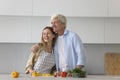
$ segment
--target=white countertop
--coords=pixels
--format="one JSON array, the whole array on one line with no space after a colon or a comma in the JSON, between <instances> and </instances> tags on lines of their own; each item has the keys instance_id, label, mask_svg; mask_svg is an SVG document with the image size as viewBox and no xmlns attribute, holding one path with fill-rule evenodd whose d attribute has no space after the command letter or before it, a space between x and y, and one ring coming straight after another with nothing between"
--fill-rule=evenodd
<instances>
[{"instance_id":1,"label":"white countertop","mask_svg":"<svg viewBox=\"0 0 120 80\"><path fill-rule=\"evenodd\" d=\"M12 78L10 74L0 74L0 80L120 80L120 76L112 76L98 75L87 75L87 77L85 78L76 78L68 77L64 78L60 77L52 77L54 76L46 77L41 77L43 76L36 77L32 77L29 75L23 74L19 74L21 75L17 78Z\"/></svg>"}]
</instances>

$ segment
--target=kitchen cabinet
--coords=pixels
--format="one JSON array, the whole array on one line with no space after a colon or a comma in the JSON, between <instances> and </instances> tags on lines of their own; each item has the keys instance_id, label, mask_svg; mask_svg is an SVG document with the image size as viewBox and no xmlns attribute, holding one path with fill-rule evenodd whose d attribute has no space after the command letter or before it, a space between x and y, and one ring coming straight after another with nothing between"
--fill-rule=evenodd
<instances>
[{"instance_id":1,"label":"kitchen cabinet","mask_svg":"<svg viewBox=\"0 0 120 80\"><path fill-rule=\"evenodd\" d=\"M15 17L8 16L4 17L6 16L1 16L0 19L0 44L1 42L4 43L30 43L31 41L31 23L30 25L31 21L31 18L27 17L17 17L13 16Z\"/></svg>"},{"instance_id":2,"label":"kitchen cabinet","mask_svg":"<svg viewBox=\"0 0 120 80\"><path fill-rule=\"evenodd\" d=\"M49 0L51 1L45 0L33 0L33 16L50 16L56 13L61 13L65 15L71 17L69 16L74 17L106 17L107 15L107 0L73 0L75 1L71 0L57 0L59 1L53 0Z\"/></svg>"},{"instance_id":3,"label":"kitchen cabinet","mask_svg":"<svg viewBox=\"0 0 120 80\"><path fill-rule=\"evenodd\" d=\"M120 30L120 18L108 18L106 19L105 30L105 43L116 44L120 43L120 36L119 38Z\"/></svg>"},{"instance_id":4,"label":"kitchen cabinet","mask_svg":"<svg viewBox=\"0 0 120 80\"><path fill-rule=\"evenodd\" d=\"M19 15L22 16L20 15L25 16L31 16L32 14L32 0L0 0L0 15L17 15L17 16Z\"/></svg>"},{"instance_id":5,"label":"kitchen cabinet","mask_svg":"<svg viewBox=\"0 0 120 80\"><path fill-rule=\"evenodd\" d=\"M108 12L108 16L111 17L120 17L120 0L109 0L108 7L109 7L108 10L109 8Z\"/></svg>"},{"instance_id":6,"label":"kitchen cabinet","mask_svg":"<svg viewBox=\"0 0 120 80\"><path fill-rule=\"evenodd\" d=\"M58 0L60 1L53 0L47 1L49 0L0 0L0 15L5 15L22 16L50 16L56 13L60 13L70 17L120 17L120 0L74 0L76 1L70 0Z\"/></svg>"},{"instance_id":7,"label":"kitchen cabinet","mask_svg":"<svg viewBox=\"0 0 120 80\"><path fill-rule=\"evenodd\" d=\"M69 19L68 17L68 23L69 23L67 27L68 28L72 31L76 32L81 38L84 44L85 43L91 43L89 44L94 43L96 44L97 42L99 44L104 43L104 18L71 18ZM73 25L73 21L75 21L74 23Z\"/></svg>"},{"instance_id":8,"label":"kitchen cabinet","mask_svg":"<svg viewBox=\"0 0 120 80\"><path fill-rule=\"evenodd\" d=\"M67 17L68 21L67 22L67 28L72 31L77 33L81 38L83 42L83 43L90 44L116 44L120 43L120 37L117 36L120 34L120 18L114 18L110 17L110 18L100 18L95 17L91 18L85 17ZM0 34L1 38L0 39L0 43L35 43L40 42L41 38L41 34L43 29L46 25L50 25L50 17L41 17L39 16L35 17L15 16L0 16Z\"/></svg>"}]
</instances>

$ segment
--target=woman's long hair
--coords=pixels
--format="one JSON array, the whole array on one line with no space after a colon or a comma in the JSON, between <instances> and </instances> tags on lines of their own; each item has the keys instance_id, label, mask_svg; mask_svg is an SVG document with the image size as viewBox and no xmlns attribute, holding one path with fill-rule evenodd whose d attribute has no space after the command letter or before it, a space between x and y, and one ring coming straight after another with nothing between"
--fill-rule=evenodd
<instances>
[{"instance_id":1,"label":"woman's long hair","mask_svg":"<svg viewBox=\"0 0 120 80\"><path fill-rule=\"evenodd\" d=\"M53 38L52 45L52 49L54 46L56 41L56 37L57 37L55 32L54 32L52 27L48 26L47 26L41 31L45 31L43 30L47 29L51 31L53 35L55 35L55 37ZM44 49L47 50L47 44L43 39L43 32L42 34L41 42L42 44Z\"/></svg>"}]
</instances>

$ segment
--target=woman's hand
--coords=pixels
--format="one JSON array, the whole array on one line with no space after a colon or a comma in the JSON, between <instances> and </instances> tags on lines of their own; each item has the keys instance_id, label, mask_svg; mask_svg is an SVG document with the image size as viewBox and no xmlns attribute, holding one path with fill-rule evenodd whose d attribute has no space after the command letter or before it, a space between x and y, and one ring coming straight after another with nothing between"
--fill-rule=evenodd
<instances>
[{"instance_id":1,"label":"woman's hand","mask_svg":"<svg viewBox=\"0 0 120 80\"><path fill-rule=\"evenodd\" d=\"M27 69L25 73L28 74L30 73L31 75L34 71L35 73L35 71L31 69Z\"/></svg>"},{"instance_id":2,"label":"woman's hand","mask_svg":"<svg viewBox=\"0 0 120 80\"><path fill-rule=\"evenodd\" d=\"M32 70L29 70L29 73L31 74L36 71Z\"/></svg>"}]
</instances>

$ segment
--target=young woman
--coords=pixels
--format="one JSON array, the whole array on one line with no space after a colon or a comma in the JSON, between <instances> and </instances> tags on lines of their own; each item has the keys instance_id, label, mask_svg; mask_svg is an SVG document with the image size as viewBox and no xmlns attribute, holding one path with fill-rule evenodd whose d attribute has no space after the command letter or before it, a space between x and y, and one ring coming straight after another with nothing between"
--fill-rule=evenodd
<instances>
[{"instance_id":1,"label":"young woman","mask_svg":"<svg viewBox=\"0 0 120 80\"><path fill-rule=\"evenodd\" d=\"M40 45L37 47L39 47L37 51L38 52L33 53L35 52L31 52L31 53L27 62L26 67L26 72L24 73L28 74L26 73L31 73L35 71L39 72L40 73L50 73L52 68L55 64L54 58L53 49L55 43L56 37L55 32L54 32L52 27L47 26L47 27L44 28L42 32L42 36L41 41L38 45Z\"/></svg>"}]
</instances>

